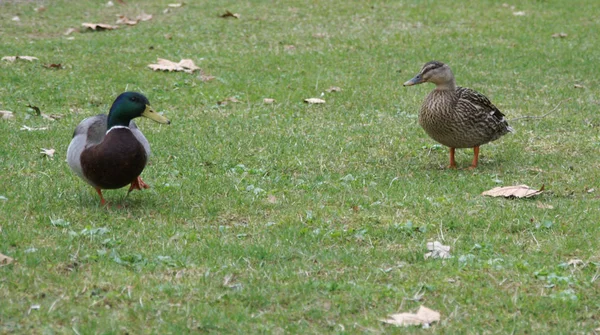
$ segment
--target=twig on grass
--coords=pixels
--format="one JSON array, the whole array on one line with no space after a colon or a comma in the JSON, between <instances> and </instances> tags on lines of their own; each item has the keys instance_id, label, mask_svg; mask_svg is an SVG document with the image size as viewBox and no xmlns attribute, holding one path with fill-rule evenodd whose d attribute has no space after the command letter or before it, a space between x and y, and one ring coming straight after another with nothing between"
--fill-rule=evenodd
<instances>
[{"instance_id":1,"label":"twig on grass","mask_svg":"<svg viewBox=\"0 0 600 335\"><path fill-rule=\"evenodd\" d=\"M571 100L571 98L569 98L559 102L552 110L540 116L525 116L514 118L507 121L511 122L523 119L540 119L544 118L550 114L556 111L558 108L563 102Z\"/></svg>"}]
</instances>

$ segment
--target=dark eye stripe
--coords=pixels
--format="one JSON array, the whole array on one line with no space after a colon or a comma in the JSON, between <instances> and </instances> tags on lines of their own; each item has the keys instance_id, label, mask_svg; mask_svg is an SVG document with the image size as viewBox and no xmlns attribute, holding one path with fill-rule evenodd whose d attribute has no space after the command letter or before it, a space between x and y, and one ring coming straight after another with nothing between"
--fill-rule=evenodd
<instances>
[{"instance_id":1,"label":"dark eye stripe","mask_svg":"<svg viewBox=\"0 0 600 335\"><path fill-rule=\"evenodd\" d=\"M444 64L440 62L436 61L430 61L424 65L421 71L422 76L428 72L441 67L445 65Z\"/></svg>"}]
</instances>

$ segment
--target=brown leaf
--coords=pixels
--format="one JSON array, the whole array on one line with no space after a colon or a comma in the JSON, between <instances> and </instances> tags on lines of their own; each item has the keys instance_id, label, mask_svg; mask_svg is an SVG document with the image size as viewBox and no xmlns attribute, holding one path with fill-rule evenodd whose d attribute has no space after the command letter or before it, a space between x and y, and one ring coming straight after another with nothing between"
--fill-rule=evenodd
<instances>
[{"instance_id":1,"label":"brown leaf","mask_svg":"<svg viewBox=\"0 0 600 335\"><path fill-rule=\"evenodd\" d=\"M271 104L275 103L275 99L269 98L264 98L263 101L265 104Z\"/></svg>"},{"instance_id":2,"label":"brown leaf","mask_svg":"<svg viewBox=\"0 0 600 335\"><path fill-rule=\"evenodd\" d=\"M420 306L416 314L410 313L401 313L390 315L390 318L381 321L385 323L399 326L403 326L420 325L427 326L432 323L440 321L440 313L436 311L430 309L424 306Z\"/></svg>"},{"instance_id":3,"label":"brown leaf","mask_svg":"<svg viewBox=\"0 0 600 335\"><path fill-rule=\"evenodd\" d=\"M111 30L118 29L118 26L113 26L113 25L98 23L100 24L92 23L82 23L82 26L88 29L96 31Z\"/></svg>"},{"instance_id":4,"label":"brown leaf","mask_svg":"<svg viewBox=\"0 0 600 335\"><path fill-rule=\"evenodd\" d=\"M53 121L57 120L63 117L63 115L57 114L49 114L41 113L41 116L45 119Z\"/></svg>"},{"instance_id":5,"label":"brown leaf","mask_svg":"<svg viewBox=\"0 0 600 335\"><path fill-rule=\"evenodd\" d=\"M124 15L117 15L118 17L116 24L122 24L131 25L136 25L138 22L138 20L133 20L128 18Z\"/></svg>"},{"instance_id":6,"label":"brown leaf","mask_svg":"<svg viewBox=\"0 0 600 335\"><path fill-rule=\"evenodd\" d=\"M304 103L305 102L309 104L325 104L326 102L325 100L318 98L306 98L308 99L304 99Z\"/></svg>"},{"instance_id":7,"label":"brown leaf","mask_svg":"<svg viewBox=\"0 0 600 335\"><path fill-rule=\"evenodd\" d=\"M446 246L441 243L437 241L433 241L435 242L428 242L427 244L427 248L429 251L424 256L425 259L432 258L434 259L437 258L445 259L453 257L450 254L450 247Z\"/></svg>"},{"instance_id":8,"label":"brown leaf","mask_svg":"<svg viewBox=\"0 0 600 335\"><path fill-rule=\"evenodd\" d=\"M44 67L50 69L61 69L63 68L61 64L59 63L53 63L51 64L47 64L41 65Z\"/></svg>"},{"instance_id":9,"label":"brown leaf","mask_svg":"<svg viewBox=\"0 0 600 335\"><path fill-rule=\"evenodd\" d=\"M584 88L584 86L580 84L574 84L574 88Z\"/></svg>"},{"instance_id":10,"label":"brown leaf","mask_svg":"<svg viewBox=\"0 0 600 335\"><path fill-rule=\"evenodd\" d=\"M37 57L29 56L6 56L1 59L4 60L11 62L15 62L17 60L25 60L29 61L38 60L38 58Z\"/></svg>"},{"instance_id":11,"label":"brown leaf","mask_svg":"<svg viewBox=\"0 0 600 335\"><path fill-rule=\"evenodd\" d=\"M568 34L562 32L560 33L556 33L552 35L550 35L554 38L564 38L568 36Z\"/></svg>"},{"instance_id":12,"label":"brown leaf","mask_svg":"<svg viewBox=\"0 0 600 335\"><path fill-rule=\"evenodd\" d=\"M223 106L228 104L228 102L239 103L240 101L235 97L228 97L221 101L218 101L217 104L222 105L224 105Z\"/></svg>"},{"instance_id":13,"label":"brown leaf","mask_svg":"<svg viewBox=\"0 0 600 335\"><path fill-rule=\"evenodd\" d=\"M484 195L495 197L518 198L527 198L532 197L538 195L542 193L544 189L544 184L539 190L533 189L526 185L515 185L517 186L497 187L482 193Z\"/></svg>"},{"instance_id":14,"label":"brown leaf","mask_svg":"<svg viewBox=\"0 0 600 335\"><path fill-rule=\"evenodd\" d=\"M42 12L46 10L46 7L42 5L43 6L40 6L34 9L35 11L39 13L40 12Z\"/></svg>"},{"instance_id":15,"label":"brown leaf","mask_svg":"<svg viewBox=\"0 0 600 335\"><path fill-rule=\"evenodd\" d=\"M332 86L327 89L326 88L326 92L332 93L330 92L339 92L343 90L339 87L335 86Z\"/></svg>"},{"instance_id":16,"label":"brown leaf","mask_svg":"<svg viewBox=\"0 0 600 335\"><path fill-rule=\"evenodd\" d=\"M223 14L219 16L222 18L227 18L232 17L236 19L238 19L240 18L240 14L236 13L233 13L228 10Z\"/></svg>"},{"instance_id":17,"label":"brown leaf","mask_svg":"<svg viewBox=\"0 0 600 335\"><path fill-rule=\"evenodd\" d=\"M6 120L13 119L14 117L14 113L10 111L6 111L0 110L0 115L2 119Z\"/></svg>"},{"instance_id":18,"label":"brown leaf","mask_svg":"<svg viewBox=\"0 0 600 335\"><path fill-rule=\"evenodd\" d=\"M30 104L28 104L27 107L30 108L36 112L34 113L38 116L42 115L40 108L36 106L34 106Z\"/></svg>"},{"instance_id":19,"label":"brown leaf","mask_svg":"<svg viewBox=\"0 0 600 335\"><path fill-rule=\"evenodd\" d=\"M14 259L8 256L4 255L0 253L0 266L8 265L9 264L13 263Z\"/></svg>"},{"instance_id":20,"label":"brown leaf","mask_svg":"<svg viewBox=\"0 0 600 335\"><path fill-rule=\"evenodd\" d=\"M554 207L553 206L549 204L545 204L541 202L537 202L537 208L544 209L554 209Z\"/></svg>"},{"instance_id":21,"label":"brown leaf","mask_svg":"<svg viewBox=\"0 0 600 335\"><path fill-rule=\"evenodd\" d=\"M67 36L71 34L77 30L73 28L69 28L63 33L66 37Z\"/></svg>"},{"instance_id":22,"label":"brown leaf","mask_svg":"<svg viewBox=\"0 0 600 335\"><path fill-rule=\"evenodd\" d=\"M567 265L572 266L576 268L580 266L584 266L586 264L580 259L572 259L567 262Z\"/></svg>"},{"instance_id":23,"label":"brown leaf","mask_svg":"<svg viewBox=\"0 0 600 335\"><path fill-rule=\"evenodd\" d=\"M173 62L166 59L158 58L157 63L155 64L149 64L148 67L155 71L182 71L188 73L192 73L195 71L200 70L200 67L196 66L191 59L183 59L178 63Z\"/></svg>"},{"instance_id":24,"label":"brown leaf","mask_svg":"<svg viewBox=\"0 0 600 335\"><path fill-rule=\"evenodd\" d=\"M211 75L201 74L199 77L199 79L203 82L207 82L212 80L216 78L216 77Z\"/></svg>"},{"instance_id":25,"label":"brown leaf","mask_svg":"<svg viewBox=\"0 0 600 335\"><path fill-rule=\"evenodd\" d=\"M148 21L152 19L154 17L150 14L142 13L136 17L136 20L141 21Z\"/></svg>"}]
</instances>

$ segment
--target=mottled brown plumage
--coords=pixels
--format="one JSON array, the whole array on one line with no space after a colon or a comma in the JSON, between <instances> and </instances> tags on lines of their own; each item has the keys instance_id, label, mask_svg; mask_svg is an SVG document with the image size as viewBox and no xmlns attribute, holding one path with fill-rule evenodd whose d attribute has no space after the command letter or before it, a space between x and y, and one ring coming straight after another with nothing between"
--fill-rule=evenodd
<instances>
[{"instance_id":1,"label":"mottled brown plumage","mask_svg":"<svg viewBox=\"0 0 600 335\"><path fill-rule=\"evenodd\" d=\"M425 64L419 73L412 79L404 83L404 87L429 82L434 83L436 87L425 99L419 112L419 123L429 136L438 142L450 148L450 168L456 167L454 156L455 148L474 148L475 152L471 168L475 168L478 162L479 146L495 140L513 130L508 124L503 114L483 95L471 89L456 86L454 76L448 65L437 61L432 61Z\"/></svg>"}]
</instances>

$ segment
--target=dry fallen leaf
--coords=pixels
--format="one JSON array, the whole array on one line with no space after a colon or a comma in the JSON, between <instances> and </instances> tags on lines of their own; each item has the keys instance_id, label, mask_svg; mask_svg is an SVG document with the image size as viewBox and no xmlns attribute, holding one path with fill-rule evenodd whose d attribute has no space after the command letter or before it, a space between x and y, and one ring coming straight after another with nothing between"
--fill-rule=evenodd
<instances>
[{"instance_id":1,"label":"dry fallen leaf","mask_svg":"<svg viewBox=\"0 0 600 335\"><path fill-rule=\"evenodd\" d=\"M326 88L326 92L332 93L330 92L339 92L343 90L339 87L335 86L332 86L327 89Z\"/></svg>"},{"instance_id":2,"label":"dry fallen leaf","mask_svg":"<svg viewBox=\"0 0 600 335\"><path fill-rule=\"evenodd\" d=\"M223 106L228 104L228 102L239 103L240 101L235 97L228 97L221 101L218 101L217 104L219 105L223 105Z\"/></svg>"},{"instance_id":3,"label":"dry fallen leaf","mask_svg":"<svg viewBox=\"0 0 600 335\"><path fill-rule=\"evenodd\" d=\"M574 84L574 88L584 88L584 86L580 84Z\"/></svg>"},{"instance_id":4,"label":"dry fallen leaf","mask_svg":"<svg viewBox=\"0 0 600 335\"><path fill-rule=\"evenodd\" d=\"M203 82L207 82L212 80L216 78L215 76L205 74L201 74L198 78Z\"/></svg>"},{"instance_id":5,"label":"dry fallen leaf","mask_svg":"<svg viewBox=\"0 0 600 335\"><path fill-rule=\"evenodd\" d=\"M20 130L33 131L37 131L46 130L49 128L47 127L39 127L37 128L33 127L29 127L25 125L23 125L20 129Z\"/></svg>"},{"instance_id":6,"label":"dry fallen leaf","mask_svg":"<svg viewBox=\"0 0 600 335\"><path fill-rule=\"evenodd\" d=\"M6 56L1 59L6 61L13 62L17 60L25 60L29 61L38 60L38 58L37 57L29 56Z\"/></svg>"},{"instance_id":7,"label":"dry fallen leaf","mask_svg":"<svg viewBox=\"0 0 600 335\"><path fill-rule=\"evenodd\" d=\"M326 101L322 99L316 98L306 98L308 99L304 99L304 103L305 102L309 104L322 104L326 103Z\"/></svg>"},{"instance_id":8,"label":"dry fallen leaf","mask_svg":"<svg viewBox=\"0 0 600 335\"><path fill-rule=\"evenodd\" d=\"M148 67L155 71L182 71L188 73L192 73L195 71L200 70L200 67L196 66L191 59L183 59L178 63L173 62L166 59L158 58L157 63L155 64L149 64Z\"/></svg>"},{"instance_id":9,"label":"dry fallen leaf","mask_svg":"<svg viewBox=\"0 0 600 335\"><path fill-rule=\"evenodd\" d=\"M544 189L544 184L539 190L533 189L526 185L515 185L517 186L497 187L490 190L484 192L481 194L494 197L501 197L512 198L510 197L519 198L527 198L532 197L538 195L542 193Z\"/></svg>"},{"instance_id":10,"label":"dry fallen leaf","mask_svg":"<svg viewBox=\"0 0 600 335\"><path fill-rule=\"evenodd\" d=\"M450 247L446 246L441 243L437 241L433 241L435 242L428 242L427 244L427 248L429 251L424 256L425 259L432 258L434 259L437 258L445 259L453 257L450 254Z\"/></svg>"},{"instance_id":11,"label":"dry fallen leaf","mask_svg":"<svg viewBox=\"0 0 600 335\"><path fill-rule=\"evenodd\" d=\"M265 104L273 104L275 101L275 99L271 98L264 98L263 101Z\"/></svg>"},{"instance_id":12,"label":"dry fallen leaf","mask_svg":"<svg viewBox=\"0 0 600 335\"><path fill-rule=\"evenodd\" d=\"M14 260L14 259L8 256L4 255L0 253L0 266L11 264Z\"/></svg>"},{"instance_id":13,"label":"dry fallen leaf","mask_svg":"<svg viewBox=\"0 0 600 335\"><path fill-rule=\"evenodd\" d=\"M236 13L233 13L228 10L223 14L219 16L222 18L227 18L232 17L238 19L240 18L240 14Z\"/></svg>"},{"instance_id":14,"label":"dry fallen leaf","mask_svg":"<svg viewBox=\"0 0 600 335\"><path fill-rule=\"evenodd\" d=\"M167 7L174 8L179 8L183 6L183 3L172 3L167 5L169 6Z\"/></svg>"},{"instance_id":15,"label":"dry fallen leaf","mask_svg":"<svg viewBox=\"0 0 600 335\"><path fill-rule=\"evenodd\" d=\"M273 195L268 195L267 199L267 203L268 202L272 204L273 204L277 203L277 198Z\"/></svg>"},{"instance_id":16,"label":"dry fallen leaf","mask_svg":"<svg viewBox=\"0 0 600 335\"><path fill-rule=\"evenodd\" d=\"M136 25L138 22L138 20L133 20L128 18L124 15L117 15L118 17L117 21L116 19L116 24L117 24Z\"/></svg>"},{"instance_id":17,"label":"dry fallen leaf","mask_svg":"<svg viewBox=\"0 0 600 335\"><path fill-rule=\"evenodd\" d=\"M40 153L49 157L49 158L53 158L55 151L55 149L49 149L41 148L41 152Z\"/></svg>"},{"instance_id":18,"label":"dry fallen leaf","mask_svg":"<svg viewBox=\"0 0 600 335\"><path fill-rule=\"evenodd\" d=\"M537 208L544 209L554 209L554 207L553 206L549 204L545 204L540 202L537 202Z\"/></svg>"},{"instance_id":19,"label":"dry fallen leaf","mask_svg":"<svg viewBox=\"0 0 600 335\"><path fill-rule=\"evenodd\" d=\"M42 5L43 6L38 7L34 9L36 12L42 12L46 10L46 7Z\"/></svg>"},{"instance_id":20,"label":"dry fallen leaf","mask_svg":"<svg viewBox=\"0 0 600 335\"><path fill-rule=\"evenodd\" d=\"M136 17L136 20L141 21L148 21L152 19L154 17L150 14L142 13Z\"/></svg>"},{"instance_id":21,"label":"dry fallen leaf","mask_svg":"<svg viewBox=\"0 0 600 335\"><path fill-rule=\"evenodd\" d=\"M513 15L516 16L524 16L527 14L523 11L516 11L518 12L513 12Z\"/></svg>"},{"instance_id":22,"label":"dry fallen leaf","mask_svg":"<svg viewBox=\"0 0 600 335\"><path fill-rule=\"evenodd\" d=\"M552 35L550 35L554 38L564 38L568 36L566 33L560 32L562 33L556 33Z\"/></svg>"},{"instance_id":23,"label":"dry fallen leaf","mask_svg":"<svg viewBox=\"0 0 600 335\"><path fill-rule=\"evenodd\" d=\"M65 115L55 114L49 114L41 113L41 116L45 119L53 121L57 120L63 117Z\"/></svg>"},{"instance_id":24,"label":"dry fallen leaf","mask_svg":"<svg viewBox=\"0 0 600 335\"><path fill-rule=\"evenodd\" d=\"M572 259L567 262L567 265L575 267L582 266L584 265L584 262L580 259Z\"/></svg>"},{"instance_id":25,"label":"dry fallen leaf","mask_svg":"<svg viewBox=\"0 0 600 335\"><path fill-rule=\"evenodd\" d=\"M440 321L440 313L424 306L420 306L416 314L410 313L401 313L390 315L389 319L380 320L385 323L400 326L422 325L423 326L428 327L431 323Z\"/></svg>"},{"instance_id":26,"label":"dry fallen leaf","mask_svg":"<svg viewBox=\"0 0 600 335\"><path fill-rule=\"evenodd\" d=\"M2 119L6 120L13 119L14 117L14 113L10 111L4 111L0 110L0 115Z\"/></svg>"},{"instance_id":27,"label":"dry fallen leaf","mask_svg":"<svg viewBox=\"0 0 600 335\"><path fill-rule=\"evenodd\" d=\"M63 68L61 63L52 63L50 64L44 64L43 67L50 69L61 69Z\"/></svg>"},{"instance_id":28,"label":"dry fallen leaf","mask_svg":"<svg viewBox=\"0 0 600 335\"><path fill-rule=\"evenodd\" d=\"M73 28L69 28L62 34L67 36L69 35L76 31L77 30Z\"/></svg>"},{"instance_id":29,"label":"dry fallen leaf","mask_svg":"<svg viewBox=\"0 0 600 335\"><path fill-rule=\"evenodd\" d=\"M101 24L89 23L82 23L82 26L88 29L90 29L96 31L109 30L113 30L118 28L118 26L116 26L105 24L99 23Z\"/></svg>"},{"instance_id":30,"label":"dry fallen leaf","mask_svg":"<svg viewBox=\"0 0 600 335\"><path fill-rule=\"evenodd\" d=\"M20 17L18 16L14 16L11 20L15 22L19 22L20 21Z\"/></svg>"}]
</instances>

